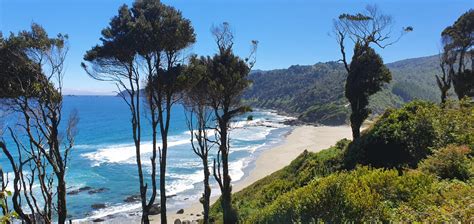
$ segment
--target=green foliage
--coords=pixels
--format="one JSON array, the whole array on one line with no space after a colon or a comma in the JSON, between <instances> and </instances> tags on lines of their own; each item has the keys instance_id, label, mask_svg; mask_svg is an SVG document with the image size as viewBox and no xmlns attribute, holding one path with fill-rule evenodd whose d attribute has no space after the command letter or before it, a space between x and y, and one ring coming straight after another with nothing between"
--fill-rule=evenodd
<instances>
[{"instance_id":1,"label":"green foliage","mask_svg":"<svg viewBox=\"0 0 474 224\"><path fill-rule=\"evenodd\" d=\"M312 182L306 186L281 196L268 206L250 218L249 223L272 223L282 221L285 223L333 222L338 223L350 221L361 222L386 221L389 217L388 210L388 206L383 203L384 196L389 197L394 193L398 193L392 188L401 182L397 180L398 174L394 171L370 170L366 168L361 168L349 173L344 172L340 173L336 173L324 178L317 178Z\"/></svg>"},{"instance_id":2,"label":"green foliage","mask_svg":"<svg viewBox=\"0 0 474 224\"><path fill-rule=\"evenodd\" d=\"M474 108L470 107L464 107L461 109L454 105L448 106L444 109L432 103L417 101L407 104L398 110L389 110L383 114L375 124L367 130L365 134L350 145L345 157L345 163L348 168L351 168L358 164L370 165L376 167L394 167L401 168L405 166L416 167L419 161L425 158L435 149L444 147L450 144L465 144L474 149Z\"/></svg>"},{"instance_id":3,"label":"green foliage","mask_svg":"<svg viewBox=\"0 0 474 224\"><path fill-rule=\"evenodd\" d=\"M467 209L458 203L463 202L467 205L474 203L474 198L466 195L472 195L473 189L471 185L464 183L438 182L436 178L419 172L411 171L401 175L395 170L372 169L365 167L359 167L353 171L335 173L326 177L316 178L309 184L296 190L283 194L270 204L252 215L245 223L305 223L328 222L340 223L345 222L377 222L400 221L445 221L468 222L472 217L472 209Z\"/></svg>"},{"instance_id":4,"label":"green foliage","mask_svg":"<svg viewBox=\"0 0 474 224\"><path fill-rule=\"evenodd\" d=\"M474 201L474 187L471 181L467 183L458 181L438 181L433 184L428 192L422 192L421 194L417 194L410 200L401 203L397 208L393 209L393 220L397 222L411 222L415 221L433 223L472 223L474 220L474 211L472 208ZM418 191L426 185L420 185L417 189Z\"/></svg>"},{"instance_id":5,"label":"green foliage","mask_svg":"<svg viewBox=\"0 0 474 224\"><path fill-rule=\"evenodd\" d=\"M315 176L325 176L342 169L342 159L343 151L349 143L349 140L343 139L335 146L317 153L305 151L299 156L288 166L258 181L241 191L234 194L233 205L238 211L240 220L246 220L252 215L276 199L282 194L299 188L308 184ZM220 203L216 201L211 210L211 216L216 220L221 220L221 212Z\"/></svg>"},{"instance_id":6,"label":"green foliage","mask_svg":"<svg viewBox=\"0 0 474 224\"><path fill-rule=\"evenodd\" d=\"M306 186L281 196L268 206L258 212L249 219L248 223L273 223L277 222L292 223L300 222L304 223L315 222L376 222L399 221L425 221L429 219L435 221L447 221L468 222L472 217L472 209L467 209L452 201L464 202L468 205L474 203L474 198L468 196L474 192L471 184L454 182L439 182L431 176L412 171L400 176L396 170L370 169L362 166L353 171L336 173L327 177L317 178Z\"/></svg>"},{"instance_id":7,"label":"green foliage","mask_svg":"<svg viewBox=\"0 0 474 224\"><path fill-rule=\"evenodd\" d=\"M445 179L458 179L464 181L474 176L474 159L472 156L472 150L465 146L458 146L450 145L446 147L436 150L433 155L428 156L425 160L421 161L419 169L425 172L433 174L440 178Z\"/></svg>"},{"instance_id":8,"label":"green foliage","mask_svg":"<svg viewBox=\"0 0 474 224\"><path fill-rule=\"evenodd\" d=\"M53 100L59 100L58 92L43 72L41 65L48 63L43 54L50 51L63 48L68 37L60 34L55 38L49 38L43 27L37 24L33 23L29 31L25 30L20 32L16 35L12 34L7 38L0 38L0 98L13 98L22 96L36 98L46 97L45 92L52 95Z\"/></svg>"},{"instance_id":9,"label":"green foliage","mask_svg":"<svg viewBox=\"0 0 474 224\"><path fill-rule=\"evenodd\" d=\"M390 82L392 78L389 70L385 66L381 57L371 48L357 43L354 49L354 55L350 64L350 68L345 87L345 96L350 103L351 109L350 121L354 138L358 138L360 135L360 128L362 124L368 117L371 111L368 107L369 103L369 97L381 90L383 85Z\"/></svg>"},{"instance_id":10,"label":"green foliage","mask_svg":"<svg viewBox=\"0 0 474 224\"><path fill-rule=\"evenodd\" d=\"M12 197L12 192L7 190L3 190L5 191L0 191L0 207L4 213L2 214L4 215L0 216L0 224L4 224L11 223L12 220L18 218L19 218L17 213L14 211L9 211L7 205L7 201L8 197Z\"/></svg>"},{"instance_id":11,"label":"green foliage","mask_svg":"<svg viewBox=\"0 0 474 224\"><path fill-rule=\"evenodd\" d=\"M474 171L472 156L474 145L474 108L465 102L455 103L448 101L444 108L429 102L415 101L395 110L389 110L376 121L369 129L362 133L362 137L354 142L346 140L341 141L335 146L317 153L303 153L288 166L260 180L239 192L235 193L233 203L239 215L240 223L306 223L329 222L337 223L350 222L472 222L474 198L474 183L471 178ZM219 207L214 205L211 213L213 217L220 217ZM420 161L419 169L407 169L407 167L417 167ZM384 167L377 169L369 167ZM461 147L453 145L467 145ZM399 169L386 169L393 167Z\"/></svg>"},{"instance_id":12,"label":"green foliage","mask_svg":"<svg viewBox=\"0 0 474 224\"><path fill-rule=\"evenodd\" d=\"M327 125L335 125L342 124L346 123L347 119L347 115L349 112L348 108L337 104L338 103L328 103L322 105L318 104L310 107L299 116L299 119L306 122L319 121Z\"/></svg>"},{"instance_id":13,"label":"green foliage","mask_svg":"<svg viewBox=\"0 0 474 224\"><path fill-rule=\"evenodd\" d=\"M441 34L444 53L443 61L449 68L449 75L451 79L456 93L459 99L461 99L467 96L474 96L474 65L472 59L473 52L472 48L474 45L474 10L470 9L456 20L453 25L446 27ZM472 68L468 69L467 67L470 62Z\"/></svg>"}]
</instances>

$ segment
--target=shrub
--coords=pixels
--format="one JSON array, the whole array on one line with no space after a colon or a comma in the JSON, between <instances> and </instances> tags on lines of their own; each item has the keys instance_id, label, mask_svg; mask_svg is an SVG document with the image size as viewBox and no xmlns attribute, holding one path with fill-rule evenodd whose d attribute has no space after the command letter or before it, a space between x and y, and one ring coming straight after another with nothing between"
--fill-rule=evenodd
<instances>
[{"instance_id":1,"label":"shrub","mask_svg":"<svg viewBox=\"0 0 474 224\"><path fill-rule=\"evenodd\" d=\"M311 223L328 222L332 223L361 222L387 222L391 221L406 222L472 222L474 198L474 191L472 185L462 182L449 182L439 181L434 176L416 171L408 171L399 176L398 170L371 169L367 167L360 167L355 170L335 173L326 177L317 178L309 184L305 186L282 195L272 203L252 215L245 223Z\"/></svg>"},{"instance_id":2,"label":"shrub","mask_svg":"<svg viewBox=\"0 0 474 224\"><path fill-rule=\"evenodd\" d=\"M444 148L438 150L432 155L428 156L428 158L422 161L419 167L422 171L433 174L440 178L445 179L458 179L464 181L469 179L473 174L472 173L474 164L473 158L469 158L468 156L471 152L471 149L466 146L457 146L451 145Z\"/></svg>"},{"instance_id":3,"label":"shrub","mask_svg":"<svg viewBox=\"0 0 474 224\"><path fill-rule=\"evenodd\" d=\"M392 221L405 223L407 222L420 221L428 223L474 223L474 196L474 188L471 183L467 183L459 181L443 181L441 182L436 182L434 190L429 193L419 194L414 198L412 200L401 203L397 208L394 208L392 216L393 217Z\"/></svg>"},{"instance_id":4,"label":"shrub","mask_svg":"<svg viewBox=\"0 0 474 224\"><path fill-rule=\"evenodd\" d=\"M375 167L402 168L406 166L413 167L417 167L418 162L431 154L434 149L444 147L450 144L463 144L474 149L474 107L460 109L453 106L444 109L433 103L418 101L414 101L407 104L400 109L396 110L389 110L384 113L375 124L363 133L362 137L354 141L348 148L345 158L345 162L346 168L352 169L357 164L370 165Z\"/></svg>"},{"instance_id":5,"label":"shrub","mask_svg":"<svg viewBox=\"0 0 474 224\"><path fill-rule=\"evenodd\" d=\"M387 170L377 169L373 170L366 167L360 167L353 171L336 173L329 176L316 179L306 186L286 194L280 197L268 206L252 216L248 223L300 223L331 222L335 223L352 222L381 222L393 220L392 212L392 208L405 201L409 201L417 195L434 189L432 185L436 180L428 175L420 173L411 173L406 176L399 176L397 170Z\"/></svg>"}]
</instances>

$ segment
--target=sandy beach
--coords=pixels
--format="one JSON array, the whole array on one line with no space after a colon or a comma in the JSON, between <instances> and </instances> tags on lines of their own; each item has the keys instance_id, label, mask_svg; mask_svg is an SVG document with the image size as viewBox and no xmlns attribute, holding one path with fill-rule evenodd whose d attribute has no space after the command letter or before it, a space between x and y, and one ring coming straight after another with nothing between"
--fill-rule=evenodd
<instances>
[{"instance_id":1,"label":"sandy beach","mask_svg":"<svg viewBox=\"0 0 474 224\"><path fill-rule=\"evenodd\" d=\"M237 192L248 186L258 180L286 166L294 159L305 150L316 152L328 148L333 145L339 140L345 138L351 139L351 130L349 126L339 126L335 127L323 126L297 126L286 137L283 143L273 148L263 151L258 157L255 162L255 168L250 171L247 176L233 184L234 192ZM187 207L183 207L185 213L181 214L176 214L176 211L168 211L168 222L173 223L176 219L192 221L200 219L201 217L196 215L202 213L202 205L198 202L193 202ZM151 217L152 223L159 223L160 219L159 215ZM213 197L211 202L214 202L218 197Z\"/></svg>"}]
</instances>

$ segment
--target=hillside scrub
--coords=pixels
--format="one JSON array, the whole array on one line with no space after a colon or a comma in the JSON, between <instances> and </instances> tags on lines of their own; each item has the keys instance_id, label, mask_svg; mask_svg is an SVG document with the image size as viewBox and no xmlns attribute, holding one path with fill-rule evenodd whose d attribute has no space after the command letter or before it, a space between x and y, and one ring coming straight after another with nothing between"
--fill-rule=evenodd
<instances>
[{"instance_id":1,"label":"hillside scrub","mask_svg":"<svg viewBox=\"0 0 474 224\"><path fill-rule=\"evenodd\" d=\"M418 162L434 152L433 150L445 147L450 144L465 145L472 149L474 148L474 107L456 105L452 103L443 108L433 103L421 101L414 101L407 104L400 109L396 110L387 110L372 127L365 131L365 134L359 139L350 144L345 156L345 164L347 168L353 168L357 164L370 165L374 167L399 168L400 169L407 166L413 168L417 167Z\"/></svg>"},{"instance_id":2,"label":"hillside scrub","mask_svg":"<svg viewBox=\"0 0 474 224\"><path fill-rule=\"evenodd\" d=\"M243 95L245 102L254 107L273 109L294 115L304 122L317 123L327 125L340 125L348 123L350 111L347 100L344 96L344 86L346 75L343 64L333 62L325 62L307 66L299 65L292 66L287 69L281 69L266 71L253 71L249 77L253 82ZM388 84L384 85L382 90L370 97L369 107L373 115L381 114L388 108L397 108L406 103L416 99L439 102L439 91L436 85L435 74L439 74L439 55L409 59L386 64L392 75L392 81ZM452 89L449 94L454 96Z\"/></svg>"},{"instance_id":3,"label":"hillside scrub","mask_svg":"<svg viewBox=\"0 0 474 224\"><path fill-rule=\"evenodd\" d=\"M339 172L323 178L317 178L308 185L283 195L263 209L255 213L244 223L303 223L332 222L336 223L349 222L425 221L464 222L471 222L474 214L472 210L467 208L474 203L474 198L467 195L473 195L474 191L472 184L460 182L440 182L433 176L415 171L409 171L400 176L396 170L373 169L366 167L360 167L350 172Z\"/></svg>"},{"instance_id":4,"label":"hillside scrub","mask_svg":"<svg viewBox=\"0 0 474 224\"><path fill-rule=\"evenodd\" d=\"M465 146L460 146L450 145L446 147L436 150L434 154L429 156L424 160L420 164L419 168L424 172L433 174L440 178L445 179L457 179L463 181L467 180L474 176L474 159L472 156L472 151L469 147Z\"/></svg>"},{"instance_id":5,"label":"hillside scrub","mask_svg":"<svg viewBox=\"0 0 474 224\"><path fill-rule=\"evenodd\" d=\"M362 134L361 139L354 142L342 140L332 147L317 153L305 152L296 158L290 165L258 181L234 195L233 205L237 211L241 223L274 223L357 222L413 221L450 222L472 222L473 210L468 206L474 204L473 174L474 124L474 108L464 103L449 103L443 108L433 103L420 101L414 101L399 109L393 109L386 112ZM211 210L211 216L218 220L221 214L217 202Z\"/></svg>"}]
</instances>

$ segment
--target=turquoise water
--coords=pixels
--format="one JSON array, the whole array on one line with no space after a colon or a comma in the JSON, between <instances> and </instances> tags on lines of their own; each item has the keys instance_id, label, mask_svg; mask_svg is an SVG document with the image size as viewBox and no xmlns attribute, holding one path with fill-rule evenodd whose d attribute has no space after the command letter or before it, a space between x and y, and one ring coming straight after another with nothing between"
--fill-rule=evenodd
<instances>
[{"instance_id":1,"label":"turquoise water","mask_svg":"<svg viewBox=\"0 0 474 224\"><path fill-rule=\"evenodd\" d=\"M131 136L130 113L122 98L109 96L67 96L64 100L64 119L72 110L77 110L80 120L78 126L78 131L68 168L67 178L68 190L73 191L85 187L92 188L74 195L68 195L68 209L72 219L90 219L108 216L127 216L140 207L139 202L125 202L125 198L138 194L139 190L134 148ZM190 147L189 132L186 125L184 108L180 105L176 105L173 109L169 138L169 146L167 176L167 195L177 195L169 199L168 208L173 209L187 205L192 201L197 201L202 191L202 173L200 160L194 153ZM240 180L251 167L252 163L259 152L281 141L283 135L291 129L280 122L288 118L269 111L257 110L236 119L231 126L231 151L230 158L231 175L234 182ZM149 121L144 112L143 118L142 159L145 165L145 175L148 179L151 172L151 166L149 160L151 153L151 134ZM14 125L17 121L11 116L3 121L4 127ZM9 166L4 157L0 155L0 163L8 172ZM106 208L94 209L90 206L101 203L105 204ZM254 121L245 121L250 114L254 117ZM216 186L213 182L213 193L218 193ZM6 142L11 146L11 140L5 135ZM90 194L89 190L95 190L100 192Z\"/></svg>"}]
</instances>

